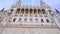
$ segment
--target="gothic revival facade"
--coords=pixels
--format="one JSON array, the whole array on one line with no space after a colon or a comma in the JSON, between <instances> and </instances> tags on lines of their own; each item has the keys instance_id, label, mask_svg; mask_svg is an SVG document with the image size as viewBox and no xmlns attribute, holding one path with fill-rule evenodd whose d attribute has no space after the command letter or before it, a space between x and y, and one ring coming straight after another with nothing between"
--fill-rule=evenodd
<instances>
[{"instance_id":1,"label":"gothic revival facade","mask_svg":"<svg viewBox=\"0 0 60 34\"><path fill-rule=\"evenodd\" d=\"M21 0L19 0L19 1L12 5L11 7L4 16L4 20L3 18L2 22L0 22L1 23L0 28L0 33L3 34L60 34L60 15L59 17L60 13L54 13L52 9L46 4L42 1L44 0L40 0L40 6L21 6Z\"/></svg>"}]
</instances>

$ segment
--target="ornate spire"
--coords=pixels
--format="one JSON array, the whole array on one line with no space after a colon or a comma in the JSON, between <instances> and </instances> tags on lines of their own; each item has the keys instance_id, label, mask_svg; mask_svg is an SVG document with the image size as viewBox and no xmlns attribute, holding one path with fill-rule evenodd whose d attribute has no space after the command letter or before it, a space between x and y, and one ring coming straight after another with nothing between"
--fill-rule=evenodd
<instances>
[{"instance_id":1,"label":"ornate spire","mask_svg":"<svg viewBox=\"0 0 60 34\"><path fill-rule=\"evenodd\" d=\"M20 5L21 5L21 0L18 0L17 4Z\"/></svg>"},{"instance_id":2,"label":"ornate spire","mask_svg":"<svg viewBox=\"0 0 60 34\"><path fill-rule=\"evenodd\" d=\"M21 0L18 0L16 4L16 6L17 8L21 6Z\"/></svg>"},{"instance_id":3,"label":"ornate spire","mask_svg":"<svg viewBox=\"0 0 60 34\"><path fill-rule=\"evenodd\" d=\"M51 7L42 0L40 0L40 6L43 8L49 8Z\"/></svg>"},{"instance_id":4,"label":"ornate spire","mask_svg":"<svg viewBox=\"0 0 60 34\"><path fill-rule=\"evenodd\" d=\"M18 1L10 7L15 8L17 7L17 8L21 6L21 0L18 0Z\"/></svg>"},{"instance_id":5,"label":"ornate spire","mask_svg":"<svg viewBox=\"0 0 60 34\"><path fill-rule=\"evenodd\" d=\"M43 6L45 3L42 1L44 0L40 0L40 6Z\"/></svg>"}]
</instances>

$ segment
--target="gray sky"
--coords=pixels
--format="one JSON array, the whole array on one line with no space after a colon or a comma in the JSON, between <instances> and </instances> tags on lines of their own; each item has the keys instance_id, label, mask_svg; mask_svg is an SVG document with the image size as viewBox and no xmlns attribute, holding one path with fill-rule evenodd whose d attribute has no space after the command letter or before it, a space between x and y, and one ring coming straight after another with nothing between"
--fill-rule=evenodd
<instances>
[{"instance_id":1,"label":"gray sky","mask_svg":"<svg viewBox=\"0 0 60 34\"><path fill-rule=\"evenodd\" d=\"M11 6L12 5L18 1L19 0L0 0L0 10L5 7L7 9L9 9ZM60 11L60 0L44 0L44 2L48 4L52 9L56 8L57 9ZM28 5L26 4L31 5L39 5L40 1L39 3L40 0L22 0L22 5Z\"/></svg>"}]
</instances>

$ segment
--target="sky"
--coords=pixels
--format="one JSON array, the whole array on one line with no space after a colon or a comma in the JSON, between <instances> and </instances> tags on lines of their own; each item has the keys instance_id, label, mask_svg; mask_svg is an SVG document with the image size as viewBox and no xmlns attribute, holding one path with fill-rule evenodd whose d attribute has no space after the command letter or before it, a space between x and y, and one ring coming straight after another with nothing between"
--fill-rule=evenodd
<instances>
[{"instance_id":1,"label":"sky","mask_svg":"<svg viewBox=\"0 0 60 34\"><path fill-rule=\"evenodd\" d=\"M32 5L39 6L40 4L40 0L22 0L21 4L22 3L21 5L28 5L28 6Z\"/></svg>"},{"instance_id":2,"label":"sky","mask_svg":"<svg viewBox=\"0 0 60 34\"><path fill-rule=\"evenodd\" d=\"M2 8L9 9L11 6L12 5L18 1L19 0L0 0L0 11ZM52 9L56 9L60 11L60 0L43 0L45 3L49 5ZM23 0L21 1L22 5L39 5L41 3L39 1L41 0Z\"/></svg>"}]
</instances>

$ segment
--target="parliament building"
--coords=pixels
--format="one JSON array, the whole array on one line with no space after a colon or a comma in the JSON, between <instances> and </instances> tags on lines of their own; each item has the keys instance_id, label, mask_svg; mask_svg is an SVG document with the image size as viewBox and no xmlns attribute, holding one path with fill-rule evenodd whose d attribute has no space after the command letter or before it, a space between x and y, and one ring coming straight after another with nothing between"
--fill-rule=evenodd
<instances>
[{"instance_id":1,"label":"parliament building","mask_svg":"<svg viewBox=\"0 0 60 34\"><path fill-rule=\"evenodd\" d=\"M40 6L30 5L29 7L28 5L24 6L21 5L21 0L18 0L16 3L11 6L9 10L6 10L8 11L4 14L3 15L0 11L0 15L3 16L0 20L0 34L60 34L60 11L59 13L55 13L48 4L47 4L42 0L40 0Z\"/></svg>"}]
</instances>

